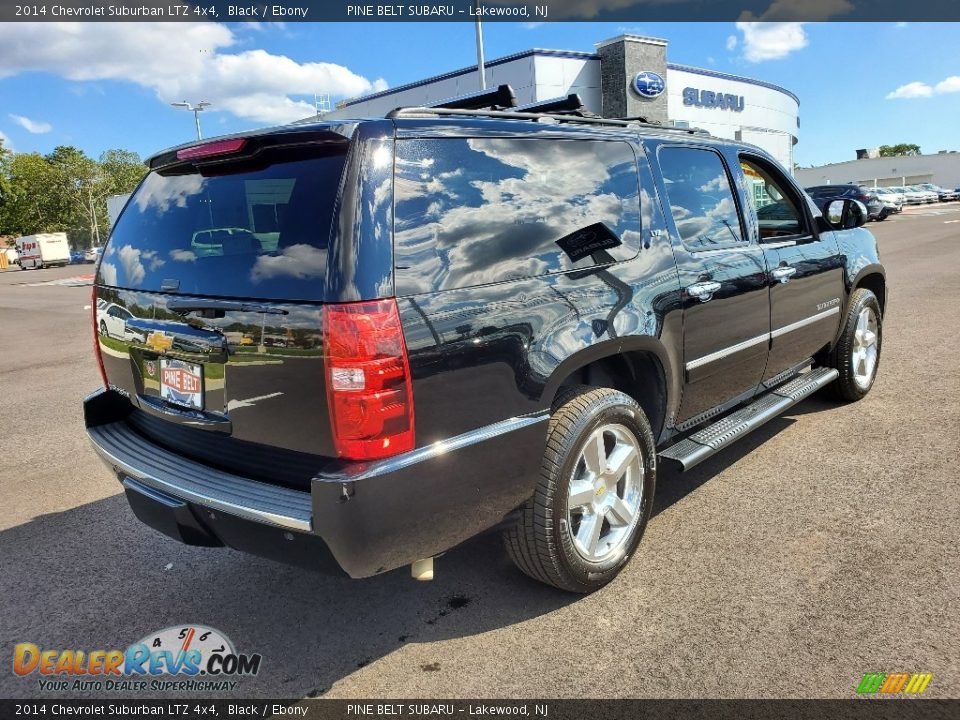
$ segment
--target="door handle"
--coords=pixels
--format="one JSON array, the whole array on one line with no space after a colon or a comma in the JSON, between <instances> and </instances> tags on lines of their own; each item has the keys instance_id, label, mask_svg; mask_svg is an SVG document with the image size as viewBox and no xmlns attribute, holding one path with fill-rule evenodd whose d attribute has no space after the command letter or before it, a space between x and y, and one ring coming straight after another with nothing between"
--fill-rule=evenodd
<instances>
[{"instance_id":1,"label":"door handle","mask_svg":"<svg viewBox=\"0 0 960 720\"><path fill-rule=\"evenodd\" d=\"M706 281L696 283L687 287L687 292L691 297L695 297L701 302L706 302L712 299L712 297L721 287L721 283L714 281Z\"/></svg>"},{"instance_id":2,"label":"door handle","mask_svg":"<svg viewBox=\"0 0 960 720\"><path fill-rule=\"evenodd\" d=\"M795 267L789 266L779 266L772 271L772 277L782 283L787 283L790 279L797 271Z\"/></svg>"}]
</instances>

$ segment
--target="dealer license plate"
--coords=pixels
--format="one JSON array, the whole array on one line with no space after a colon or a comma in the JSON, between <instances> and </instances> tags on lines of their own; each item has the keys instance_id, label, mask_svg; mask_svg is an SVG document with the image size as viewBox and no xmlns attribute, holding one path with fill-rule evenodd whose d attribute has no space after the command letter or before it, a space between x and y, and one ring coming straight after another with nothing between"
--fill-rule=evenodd
<instances>
[{"instance_id":1,"label":"dealer license plate","mask_svg":"<svg viewBox=\"0 0 960 720\"><path fill-rule=\"evenodd\" d=\"M203 390L202 369L201 365L168 358L160 358L160 392L161 398L169 402L199 410L203 409Z\"/></svg>"}]
</instances>

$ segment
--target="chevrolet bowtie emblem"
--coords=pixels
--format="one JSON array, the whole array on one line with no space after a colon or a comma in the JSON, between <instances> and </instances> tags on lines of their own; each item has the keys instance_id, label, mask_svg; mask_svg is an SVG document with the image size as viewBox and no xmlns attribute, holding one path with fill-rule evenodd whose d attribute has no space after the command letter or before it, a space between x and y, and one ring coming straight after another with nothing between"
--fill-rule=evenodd
<instances>
[{"instance_id":1,"label":"chevrolet bowtie emblem","mask_svg":"<svg viewBox=\"0 0 960 720\"><path fill-rule=\"evenodd\" d=\"M158 353L163 353L171 347L173 343L173 339L162 332L155 332L150 333L146 340L146 345Z\"/></svg>"}]
</instances>

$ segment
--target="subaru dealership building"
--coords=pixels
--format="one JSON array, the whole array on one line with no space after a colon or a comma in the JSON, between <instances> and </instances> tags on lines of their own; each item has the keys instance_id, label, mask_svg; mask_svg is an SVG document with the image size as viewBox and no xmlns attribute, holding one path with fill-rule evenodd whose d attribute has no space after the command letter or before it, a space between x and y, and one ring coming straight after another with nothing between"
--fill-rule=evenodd
<instances>
[{"instance_id":1,"label":"subaru dealership building","mask_svg":"<svg viewBox=\"0 0 960 720\"><path fill-rule=\"evenodd\" d=\"M737 139L763 147L789 169L793 169L794 147L799 137L799 98L787 89L759 80L667 61L667 40L631 35L622 35L596 44L597 52L533 49L485 62L486 86L511 85L521 105L578 93L587 108L604 117L642 117L669 125L704 129L718 137ZM474 66L453 71L340 103L325 118L382 116L396 107L427 105L479 90L479 70Z\"/></svg>"}]
</instances>

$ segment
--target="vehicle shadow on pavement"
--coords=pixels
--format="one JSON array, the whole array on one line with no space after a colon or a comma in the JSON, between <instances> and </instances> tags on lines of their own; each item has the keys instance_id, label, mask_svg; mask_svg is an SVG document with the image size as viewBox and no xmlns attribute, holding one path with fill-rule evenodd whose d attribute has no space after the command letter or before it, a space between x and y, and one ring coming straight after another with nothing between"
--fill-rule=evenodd
<instances>
[{"instance_id":1,"label":"vehicle shadow on pavement","mask_svg":"<svg viewBox=\"0 0 960 720\"><path fill-rule=\"evenodd\" d=\"M63 512L41 516L25 524L0 532L0 596L4 597L0 638L9 662L15 643L32 642L44 649L123 649L147 635L170 626L207 625L223 632L241 653L261 653L263 661L259 676L244 678L233 692L212 694L227 697L294 697L322 695L338 680L409 643L421 643L480 634L540 616L577 600L577 596L561 593L526 578L509 563L495 534L473 538L436 561L436 580L418 584L406 568L365 580L331 577L228 550L186 547L138 523L121 494ZM37 672L23 678L0 672L0 697L41 696ZM85 693L88 697L131 697L131 692ZM411 672L436 670L414 667Z\"/></svg>"}]
</instances>

